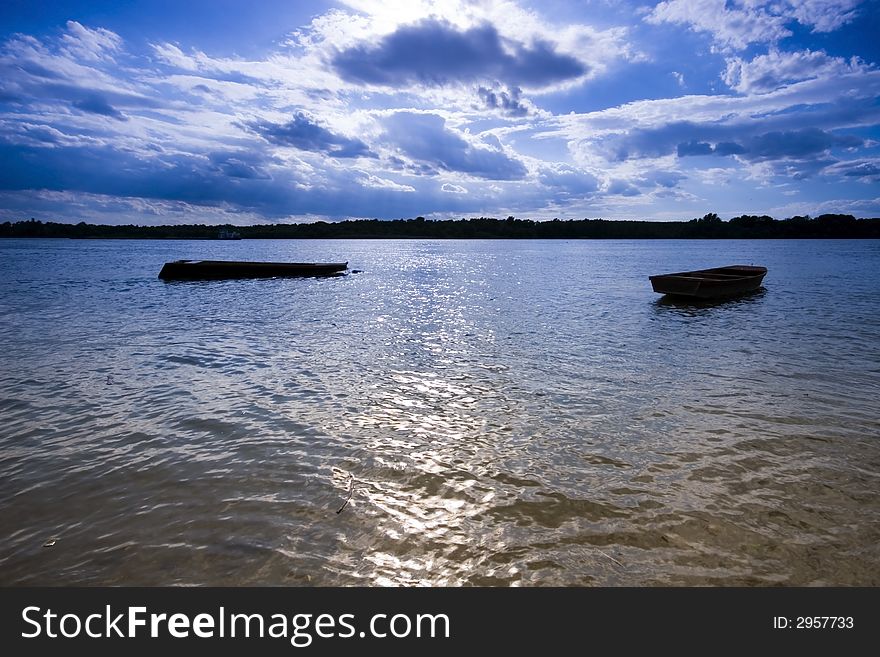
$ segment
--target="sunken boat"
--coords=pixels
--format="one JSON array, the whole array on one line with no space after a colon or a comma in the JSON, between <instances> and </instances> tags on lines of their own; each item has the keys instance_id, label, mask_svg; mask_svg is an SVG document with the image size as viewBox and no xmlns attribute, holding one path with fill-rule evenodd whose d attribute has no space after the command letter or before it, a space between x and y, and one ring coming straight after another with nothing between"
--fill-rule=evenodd
<instances>
[{"instance_id":1,"label":"sunken boat","mask_svg":"<svg viewBox=\"0 0 880 657\"><path fill-rule=\"evenodd\" d=\"M347 269L348 263L308 263L196 260L180 260L165 263L159 274L159 278L165 280L205 280L288 277L318 277L339 275Z\"/></svg>"}]
</instances>

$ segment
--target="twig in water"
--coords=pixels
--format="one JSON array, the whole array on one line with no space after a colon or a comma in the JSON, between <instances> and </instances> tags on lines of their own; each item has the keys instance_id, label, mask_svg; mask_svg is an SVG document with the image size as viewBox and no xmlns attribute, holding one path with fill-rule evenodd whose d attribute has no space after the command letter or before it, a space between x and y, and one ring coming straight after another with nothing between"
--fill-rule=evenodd
<instances>
[{"instance_id":1,"label":"twig in water","mask_svg":"<svg viewBox=\"0 0 880 657\"><path fill-rule=\"evenodd\" d=\"M353 494L353 488L354 478L351 474L348 496L344 503L342 505L335 513L340 514L347 505L351 499Z\"/></svg>"},{"instance_id":2,"label":"twig in water","mask_svg":"<svg viewBox=\"0 0 880 657\"><path fill-rule=\"evenodd\" d=\"M622 568L625 566L620 562L603 551L597 548L596 549L599 553L607 558Z\"/></svg>"}]
</instances>

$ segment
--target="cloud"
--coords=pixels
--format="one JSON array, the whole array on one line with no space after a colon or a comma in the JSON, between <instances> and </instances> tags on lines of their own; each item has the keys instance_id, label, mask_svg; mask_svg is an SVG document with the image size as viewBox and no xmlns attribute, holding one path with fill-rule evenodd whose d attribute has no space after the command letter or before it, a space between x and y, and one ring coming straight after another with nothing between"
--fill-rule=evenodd
<instances>
[{"instance_id":1,"label":"cloud","mask_svg":"<svg viewBox=\"0 0 880 657\"><path fill-rule=\"evenodd\" d=\"M224 175L232 178L247 179L267 179L271 178L265 167L271 160L261 153L252 151L231 151L227 152L215 152L208 155L209 160L213 166L214 170L220 172Z\"/></svg>"},{"instance_id":2,"label":"cloud","mask_svg":"<svg viewBox=\"0 0 880 657\"><path fill-rule=\"evenodd\" d=\"M787 158L809 158L828 151L832 148L853 148L863 145L864 139L851 135L838 135L815 127L811 128L755 133L761 124L739 125L716 124L700 125L688 122L679 122L651 130L635 130L628 134L616 135L610 142L608 151L613 158L618 159L661 157L674 152L680 157L711 155L727 156L736 155L748 160L767 160Z\"/></svg>"},{"instance_id":3,"label":"cloud","mask_svg":"<svg viewBox=\"0 0 880 657\"><path fill-rule=\"evenodd\" d=\"M715 151L711 144L694 140L687 142L679 143L677 147L677 153L678 157L710 155Z\"/></svg>"},{"instance_id":4,"label":"cloud","mask_svg":"<svg viewBox=\"0 0 880 657\"><path fill-rule=\"evenodd\" d=\"M743 94L766 93L790 84L817 78L829 78L867 70L870 68L855 58L848 61L840 57L831 57L821 51L781 52L773 48L768 54L758 56L747 62L737 57L728 59L726 69L722 76L725 83L733 89Z\"/></svg>"},{"instance_id":5,"label":"cloud","mask_svg":"<svg viewBox=\"0 0 880 657\"><path fill-rule=\"evenodd\" d=\"M752 170L758 172L756 177L760 180L767 180L774 176L779 177L787 181L802 181L815 176L826 171L838 161L834 158L828 157L814 157L803 159L778 159L767 161L759 161L757 167Z\"/></svg>"},{"instance_id":6,"label":"cloud","mask_svg":"<svg viewBox=\"0 0 880 657\"><path fill-rule=\"evenodd\" d=\"M706 142L692 141L678 144L676 151L679 157L706 155L740 155L745 159L758 161L788 158L806 159L825 152L833 148L856 148L864 143L862 139L851 135L838 136L828 132L814 128L781 132L771 132L753 136L742 143L730 142L720 142L715 145Z\"/></svg>"},{"instance_id":7,"label":"cloud","mask_svg":"<svg viewBox=\"0 0 880 657\"><path fill-rule=\"evenodd\" d=\"M657 187L671 189L678 186L680 182L687 177L678 171L654 169L637 177L634 181L639 185L645 187Z\"/></svg>"},{"instance_id":8,"label":"cloud","mask_svg":"<svg viewBox=\"0 0 880 657\"><path fill-rule=\"evenodd\" d=\"M593 174L568 165L558 164L544 166L540 171L538 177L539 182L546 187L551 189L555 194L563 196L591 196L599 190L600 182L597 176Z\"/></svg>"},{"instance_id":9,"label":"cloud","mask_svg":"<svg viewBox=\"0 0 880 657\"><path fill-rule=\"evenodd\" d=\"M270 219L314 214L328 217L413 216L424 211L426 203L435 209L459 209L464 201L460 197L397 183L365 172L353 182L351 171L327 169L308 176L287 166L274 165L272 158L245 152L218 152L207 156L175 154L148 158L106 147L36 147L0 142L0 158L10 169L0 180L0 197L30 192L71 194L70 198L95 196L142 200L145 207L167 204L185 204L194 208L223 208ZM192 214L176 220L192 222Z\"/></svg>"},{"instance_id":10,"label":"cloud","mask_svg":"<svg viewBox=\"0 0 880 657\"><path fill-rule=\"evenodd\" d=\"M363 141L337 134L319 125L302 112L297 112L291 120L285 123L278 124L267 121L254 121L244 125L274 145L289 146L305 151L319 152L335 158L375 157L375 155Z\"/></svg>"},{"instance_id":11,"label":"cloud","mask_svg":"<svg viewBox=\"0 0 880 657\"><path fill-rule=\"evenodd\" d=\"M33 124L25 122L21 122L13 126L5 125L0 128L0 138L9 141L9 131L14 130L17 143L25 144L33 146L52 146L65 143L71 141L67 135L51 126Z\"/></svg>"},{"instance_id":12,"label":"cloud","mask_svg":"<svg viewBox=\"0 0 880 657\"><path fill-rule=\"evenodd\" d=\"M655 158L663 157L680 149L684 155L700 154L701 142L706 141L710 135L722 130L718 125L703 125L688 121L678 121L650 128L639 128L618 132L613 132L597 137L593 142L594 149L607 160L621 162L632 159Z\"/></svg>"},{"instance_id":13,"label":"cloud","mask_svg":"<svg viewBox=\"0 0 880 657\"><path fill-rule=\"evenodd\" d=\"M857 14L856 8L863 0L786 0L787 8L801 24L812 27L813 32L831 32L852 21Z\"/></svg>"},{"instance_id":14,"label":"cloud","mask_svg":"<svg viewBox=\"0 0 880 657\"><path fill-rule=\"evenodd\" d=\"M486 108L494 110L500 110L504 115L512 117L522 117L526 116L530 113L530 109L527 103L521 100L521 96L522 90L518 87L514 87L509 90L502 89L497 90L481 86L479 86L477 91Z\"/></svg>"},{"instance_id":15,"label":"cloud","mask_svg":"<svg viewBox=\"0 0 880 657\"><path fill-rule=\"evenodd\" d=\"M118 65L108 54L121 52L122 41L117 35L107 30L91 30L71 20L65 32L56 40L45 43L30 36L16 35L4 43L0 53L0 97L8 97L26 110L38 106L37 111L45 117L67 113L59 101L88 114L110 117L122 122L128 120L119 107L157 108L168 104L153 94L142 93L130 81L119 79Z\"/></svg>"},{"instance_id":16,"label":"cloud","mask_svg":"<svg viewBox=\"0 0 880 657\"><path fill-rule=\"evenodd\" d=\"M852 135L837 135L815 128L808 128L799 130L769 132L755 136L746 143L743 156L749 159L760 160L790 158L805 159L828 151L833 147L852 148L862 145L862 139Z\"/></svg>"},{"instance_id":17,"label":"cloud","mask_svg":"<svg viewBox=\"0 0 880 657\"><path fill-rule=\"evenodd\" d=\"M365 172L361 172L363 175L358 179L358 183L363 186L379 189L384 189L398 192L411 193L417 191L414 187L410 185L403 184Z\"/></svg>"},{"instance_id":18,"label":"cloud","mask_svg":"<svg viewBox=\"0 0 880 657\"><path fill-rule=\"evenodd\" d=\"M217 82L228 82L263 87L268 83L287 82L288 76L281 74L278 64L271 61L254 62L238 59L213 58L201 51L193 50L191 54L184 53L177 45L168 43L151 44L151 49L160 63L178 69L202 74L209 80Z\"/></svg>"},{"instance_id":19,"label":"cloud","mask_svg":"<svg viewBox=\"0 0 880 657\"><path fill-rule=\"evenodd\" d=\"M755 43L776 43L794 34L788 26L796 21L814 32L830 32L853 20L856 14L855 8L862 0L775 0L768 2L757 0L666 0L657 5L646 17L647 23L669 23L686 25L695 31L709 33L715 42L725 49L742 50Z\"/></svg>"},{"instance_id":20,"label":"cloud","mask_svg":"<svg viewBox=\"0 0 880 657\"><path fill-rule=\"evenodd\" d=\"M760 187L764 199L796 189L800 199L859 194L878 182L876 130L880 123L880 71L867 50L855 41L871 31L866 6L853 1L669 0L637 11L662 28L628 24L630 13L611 11L631 2L561 3L551 12L538 3L513 0L419 0L386 3L346 0L311 19L281 44L238 42L235 34L224 35L222 48L263 54L222 56L186 39L186 30L152 34L155 42L125 42L112 31L72 22L6 38L0 47L0 190L0 213L32 206L54 218L142 216L148 221L192 221L192 212L226 222L239 215L247 221L311 218L467 215L520 216L623 216L650 208L650 217L674 218L684 206L723 211L741 200L744 191ZM696 61L684 30L700 31L721 55ZM723 173L727 187L700 176L707 167ZM849 21L855 23L845 35L822 36ZM683 84L706 95L681 95Z\"/></svg>"},{"instance_id":21,"label":"cloud","mask_svg":"<svg viewBox=\"0 0 880 657\"><path fill-rule=\"evenodd\" d=\"M444 118L436 114L408 112L397 112L385 118L383 122L386 129L386 139L409 158L440 171L453 171L491 180L518 180L526 175L525 165L500 150L492 150L470 143L458 133L446 127Z\"/></svg>"},{"instance_id":22,"label":"cloud","mask_svg":"<svg viewBox=\"0 0 880 657\"><path fill-rule=\"evenodd\" d=\"M66 22L67 32L61 37L62 49L77 59L95 62L112 58L112 54L119 51L122 46L122 39L115 33L104 28L92 29L88 28L73 20Z\"/></svg>"},{"instance_id":23,"label":"cloud","mask_svg":"<svg viewBox=\"0 0 880 657\"><path fill-rule=\"evenodd\" d=\"M737 97L715 95L641 101L582 115L560 116L544 120L532 135L533 139L563 139L579 165L600 167L632 160L658 158L679 154L684 157L708 153L707 143L715 155L737 155L745 158L770 156L759 136L777 133L798 135L807 142L820 143L825 148L841 148L850 149L869 146L864 133L880 123L880 70L861 69L841 76L803 81L765 94ZM837 138L845 130L853 136ZM823 139L814 139L821 133Z\"/></svg>"},{"instance_id":24,"label":"cloud","mask_svg":"<svg viewBox=\"0 0 880 657\"><path fill-rule=\"evenodd\" d=\"M101 94L93 93L73 102L73 106L80 110L110 117L119 120L128 120L120 111L114 108Z\"/></svg>"},{"instance_id":25,"label":"cloud","mask_svg":"<svg viewBox=\"0 0 880 657\"><path fill-rule=\"evenodd\" d=\"M185 70L196 71L210 70L217 67L211 65L210 57L197 50L193 55L186 55L177 45L169 43L158 43L150 45L155 55L162 63Z\"/></svg>"},{"instance_id":26,"label":"cloud","mask_svg":"<svg viewBox=\"0 0 880 657\"><path fill-rule=\"evenodd\" d=\"M880 158L867 158L840 162L828 167L824 173L831 175L854 179L867 183L875 183L880 182Z\"/></svg>"},{"instance_id":27,"label":"cloud","mask_svg":"<svg viewBox=\"0 0 880 657\"><path fill-rule=\"evenodd\" d=\"M743 49L751 43L776 42L792 33L785 27L786 21L783 17L771 14L756 7L734 1L720 0L667 0L658 4L646 18L649 23L671 23L688 25L694 31L710 33L715 41L727 48Z\"/></svg>"},{"instance_id":28,"label":"cloud","mask_svg":"<svg viewBox=\"0 0 880 657\"><path fill-rule=\"evenodd\" d=\"M428 19L418 23L401 27L375 44L359 45L336 53L332 60L332 66L345 81L402 88L411 85L438 86L465 83L501 82L512 87L542 88L586 75L588 67L573 56L556 52L553 45L546 41L536 40L529 45L504 39L493 25L488 23L462 30L444 21Z\"/></svg>"},{"instance_id":29,"label":"cloud","mask_svg":"<svg viewBox=\"0 0 880 657\"><path fill-rule=\"evenodd\" d=\"M613 179L605 190L607 194L631 197L634 196L639 196L641 193L637 187L625 180L617 179Z\"/></svg>"},{"instance_id":30,"label":"cloud","mask_svg":"<svg viewBox=\"0 0 880 657\"><path fill-rule=\"evenodd\" d=\"M713 148L713 153L720 156L737 155L745 153L745 147L740 144L733 142L718 142Z\"/></svg>"}]
</instances>

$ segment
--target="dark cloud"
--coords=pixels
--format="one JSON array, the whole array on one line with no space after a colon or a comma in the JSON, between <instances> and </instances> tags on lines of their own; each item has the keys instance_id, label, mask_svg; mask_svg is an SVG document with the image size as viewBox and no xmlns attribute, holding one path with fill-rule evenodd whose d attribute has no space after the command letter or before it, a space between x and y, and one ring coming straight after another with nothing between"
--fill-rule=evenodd
<instances>
[{"instance_id":1,"label":"dark cloud","mask_svg":"<svg viewBox=\"0 0 880 657\"><path fill-rule=\"evenodd\" d=\"M655 128L645 129L634 129L628 132L609 135L598 140L597 145L607 158L616 161L622 161L633 158L654 158L666 156L676 151L679 144L685 145L685 152L688 148L687 144L699 143L704 140L699 138L701 133L705 134L711 127L703 126L689 122L675 122Z\"/></svg>"},{"instance_id":2,"label":"dark cloud","mask_svg":"<svg viewBox=\"0 0 880 657\"><path fill-rule=\"evenodd\" d=\"M431 176L436 175L440 172L436 167L424 162L412 161L408 161L400 157L391 155L386 161L386 164L392 169L396 171L402 171L421 176Z\"/></svg>"},{"instance_id":3,"label":"dark cloud","mask_svg":"<svg viewBox=\"0 0 880 657\"><path fill-rule=\"evenodd\" d=\"M126 121L127 117L114 107L102 96L98 94L89 94L81 99L73 102L73 106L80 110L110 117L119 120Z\"/></svg>"},{"instance_id":4,"label":"dark cloud","mask_svg":"<svg viewBox=\"0 0 880 657\"><path fill-rule=\"evenodd\" d=\"M677 153L678 157L707 155L711 155L714 151L712 145L705 142L692 141L678 144Z\"/></svg>"},{"instance_id":5,"label":"dark cloud","mask_svg":"<svg viewBox=\"0 0 880 657\"><path fill-rule=\"evenodd\" d=\"M641 193L634 185L624 180L617 179L612 181L606 190L608 194L612 195L633 196L641 195Z\"/></svg>"},{"instance_id":6,"label":"dark cloud","mask_svg":"<svg viewBox=\"0 0 880 657\"><path fill-rule=\"evenodd\" d=\"M247 127L271 143L283 146L291 146L305 151L320 152L336 158L375 157L375 155L363 141L336 134L314 122L302 112L298 112L291 121L281 124L277 124L266 121L257 121L247 124Z\"/></svg>"},{"instance_id":7,"label":"dark cloud","mask_svg":"<svg viewBox=\"0 0 880 657\"><path fill-rule=\"evenodd\" d=\"M863 143L863 139L849 135L840 136L815 128L808 129L770 132L756 136L747 143L744 156L751 159L808 158L823 153L833 147L856 147Z\"/></svg>"},{"instance_id":8,"label":"dark cloud","mask_svg":"<svg viewBox=\"0 0 880 657\"><path fill-rule=\"evenodd\" d=\"M743 145L733 142L719 142L713 146L711 143L695 141L684 143L680 143L677 147L677 153L678 157L709 155L716 155L723 156L744 154L748 151Z\"/></svg>"},{"instance_id":9,"label":"dark cloud","mask_svg":"<svg viewBox=\"0 0 880 657\"><path fill-rule=\"evenodd\" d=\"M722 156L745 154L746 150L745 147L735 142L718 142L713 149L714 154Z\"/></svg>"},{"instance_id":10,"label":"dark cloud","mask_svg":"<svg viewBox=\"0 0 880 657\"><path fill-rule=\"evenodd\" d=\"M521 96L522 90L518 87L513 87L509 91L503 90L496 90L480 86L478 89L478 94L486 108L501 110L505 115L513 117L522 117L529 114L529 108L521 102Z\"/></svg>"},{"instance_id":11,"label":"dark cloud","mask_svg":"<svg viewBox=\"0 0 880 657\"><path fill-rule=\"evenodd\" d=\"M28 143L35 145L59 144L63 142L65 134L49 126L24 124L19 127L16 133L14 140L10 140L8 135L5 139L19 143Z\"/></svg>"},{"instance_id":12,"label":"dark cloud","mask_svg":"<svg viewBox=\"0 0 880 657\"><path fill-rule=\"evenodd\" d=\"M845 162L840 162L833 167L833 173L849 178L854 178L862 180L866 182L880 182L880 160L875 159L871 160L860 160Z\"/></svg>"},{"instance_id":13,"label":"dark cloud","mask_svg":"<svg viewBox=\"0 0 880 657\"><path fill-rule=\"evenodd\" d=\"M352 82L402 86L414 83L436 86L459 82L500 81L511 86L542 87L581 76L589 70L584 64L573 57L555 52L551 44L537 40L531 47L503 39L494 26L488 24L461 31L444 21L426 20L416 24L402 27L373 45L363 45L339 52L332 58L332 65L342 78Z\"/></svg>"},{"instance_id":14,"label":"dark cloud","mask_svg":"<svg viewBox=\"0 0 880 657\"><path fill-rule=\"evenodd\" d=\"M115 112L121 107L155 109L166 107L168 103L157 98L117 91L104 89L99 90L73 83L49 83L38 85L29 85L25 87L31 97L38 100L45 99L55 99L70 102L75 105L82 105L95 108L85 110L105 114L108 106Z\"/></svg>"},{"instance_id":15,"label":"dark cloud","mask_svg":"<svg viewBox=\"0 0 880 657\"><path fill-rule=\"evenodd\" d=\"M16 68L35 77L50 79L61 79L62 77L58 72L50 70L38 63L24 59L16 61Z\"/></svg>"},{"instance_id":16,"label":"dark cloud","mask_svg":"<svg viewBox=\"0 0 880 657\"><path fill-rule=\"evenodd\" d=\"M0 177L0 194L38 191L82 193L129 199L178 202L207 207L221 207L254 212L269 219L294 215L318 214L331 217L364 216L398 217L422 214L427 204L438 211L464 211L473 203L466 195L443 194L433 182L416 194L353 184L350 172L328 170L311 179L298 179L291 170L281 167L272 168L272 175L263 175L273 159L257 150L217 152L207 156L180 154L149 157L104 146L46 147L10 143L0 139L0 159L4 164L4 175Z\"/></svg>"},{"instance_id":17,"label":"dark cloud","mask_svg":"<svg viewBox=\"0 0 880 657\"><path fill-rule=\"evenodd\" d=\"M677 186L685 177L683 174L676 171L661 170L657 170L641 176L635 181L639 185L645 187L661 187L669 189Z\"/></svg>"},{"instance_id":18,"label":"dark cloud","mask_svg":"<svg viewBox=\"0 0 880 657\"><path fill-rule=\"evenodd\" d=\"M837 159L818 157L809 159L780 159L768 161L769 166L775 175L782 176L788 179L795 180L805 180L825 171L838 162Z\"/></svg>"},{"instance_id":19,"label":"dark cloud","mask_svg":"<svg viewBox=\"0 0 880 657\"><path fill-rule=\"evenodd\" d=\"M609 159L621 161L631 158L661 157L674 153L680 157L714 155L723 156L738 155L747 160L760 161L790 158L797 159L815 158L833 148L854 148L864 144L864 139L850 135L837 135L832 132L815 127L789 130L775 130L758 132L762 125L757 123L745 125L699 124L688 122L675 122L656 128L635 130L608 136L599 141L599 147Z\"/></svg>"},{"instance_id":20,"label":"dark cloud","mask_svg":"<svg viewBox=\"0 0 880 657\"><path fill-rule=\"evenodd\" d=\"M521 180L527 173L523 164L502 151L475 147L453 131L446 128L444 119L438 115L406 112L399 112L385 118L386 138L408 157L439 170L456 171L491 180Z\"/></svg>"},{"instance_id":21,"label":"dark cloud","mask_svg":"<svg viewBox=\"0 0 880 657\"><path fill-rule=\"evenodd\" d=\"M216 170L231 178L250 179L267 179L271 177L264 167L268 159L262 154L257 152L237 151L230 152L216 152L209 154L209 160L214 166Z\"/></svg>"}]
</instances>

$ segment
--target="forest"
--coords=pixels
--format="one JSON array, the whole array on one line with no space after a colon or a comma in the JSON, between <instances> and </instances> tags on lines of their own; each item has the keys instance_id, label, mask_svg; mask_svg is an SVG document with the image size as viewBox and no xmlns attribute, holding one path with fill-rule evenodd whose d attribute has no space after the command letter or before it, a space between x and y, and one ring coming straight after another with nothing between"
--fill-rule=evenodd
<instances>
[{"instance_id":1,"label":"forest","mask_svg":"<svg viewBox=\"0 0 880 657\"><path fill-rule=\"evenodd\" d=\"M486 217L443 220L430 220L423 217L392 220L348 220L336 222L290 223L270 223L245 226L190 224L152 226L46 222L30 219L0 224L0 237L17 238L128 239L219 239L222 231L234 231L243 239L389 239L393 238L468 239L681 239L880 238L880 218L859 219L847 214L823 214L816 217L796 216L780 220L767 216L743 215L723 221L715 212L686 221L609 220L595 219L538 221L510 216L504 219Z\"/></svg>"}]
</instances>

